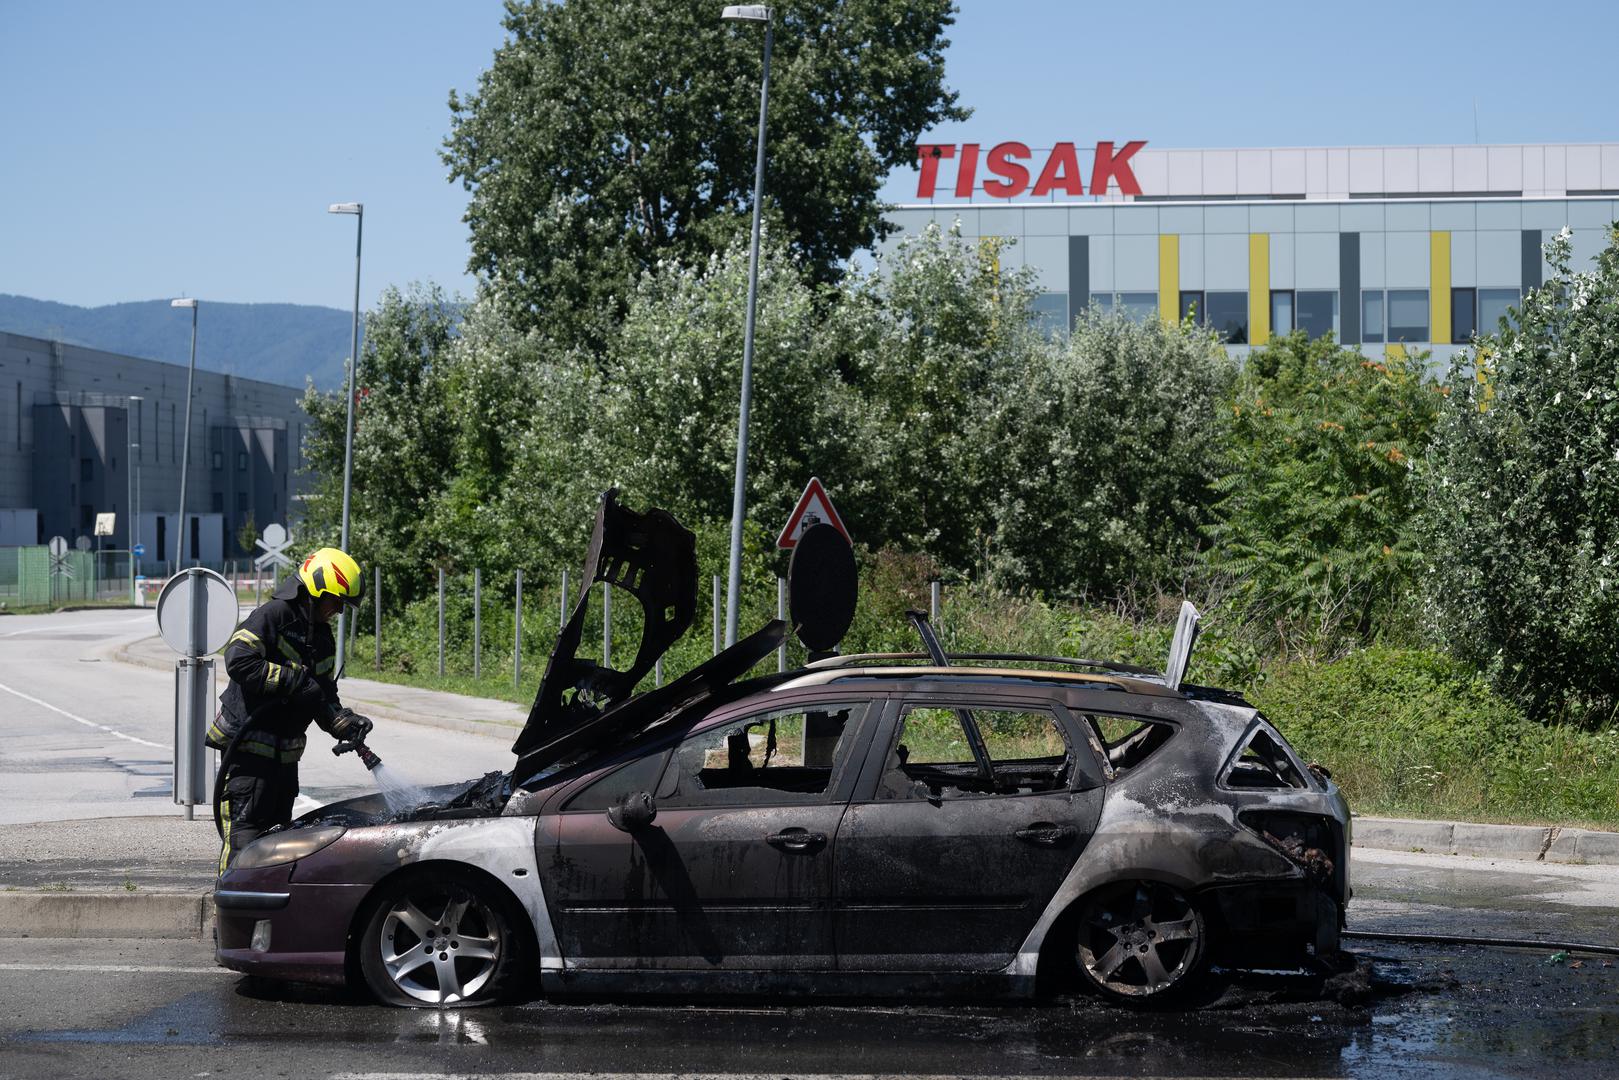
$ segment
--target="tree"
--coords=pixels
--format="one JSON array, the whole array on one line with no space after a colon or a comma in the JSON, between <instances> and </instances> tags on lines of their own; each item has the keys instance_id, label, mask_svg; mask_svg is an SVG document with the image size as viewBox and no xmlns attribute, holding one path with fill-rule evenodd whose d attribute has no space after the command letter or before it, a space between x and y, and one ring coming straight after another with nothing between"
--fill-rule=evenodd
<instances>
[{"instance_id":1,"label":"tree","mask_svg":"<svg viewBox=\"0 0 1619 1080\"><path fill-rule=\"evenodd\" d=\"M1447 644L1461 657L1485 669L1495 684L1538 716L1611 714L1619 699L1619 466L1619 247L1619 225L1590 271L1576 272L1570 267L1570 236L1566 229L1545 246L1554 272L1493 335L1483 337L1451 367L1447 386L1450 391L1427 466L1424 525L1430 610Z\"/></svg>"},{"instance_id":2,"label":"tree","mask_svg":"<svg viewBox=\"0 0 1619 1080\"><path fill-rule=\"evenodd\" d=\"M718 21L718 6L702 0L508 0L504 23L509 35L470 97L451 96L452 129L442 155L454 178L472 193L466 218L471 230L471 270L499 280L514 301L520 328L541 326L561 341L601 346L626 305L636 276L666 258L696 265L744 232L753 184L761 42L758 35ZM877 191L886 172L913 160L915 138L933 124L968 116L944 84L942 32L954 19L950 0L788 0L776 6L766 193L769 215L817 282L835 279L844 260L885 233Z\"/></svg>"},{"instance_id":3,"label":"tree","mask_svg":"<svg viewBox=\"0 0 1619 1080\"><path fill-rule=\"evenodd\" d=\"M1005 372L976 452L994 468L995 567L1007 584L1036 587L1050 594L1112 596L1131 584L1164 584L1188 565L1199 546L1224 445L1227 411L1221 407L1237 371L1216 336L1189 323L1169 326L1154 318L1141 324L1120 313L1104 314L1094 308L1078 320L1067 343L1036 352L1033 370Z\"/></svg>"},{"instance_id":4,"label":"tree","mask_svg":"<svg viewBox=\"0 0 1619 1080\"><path fill-rule=\"evenodd\" d=\"M1232 436L1216 489L1219 497L1206 558L1210 570L1233 579L1248 614L1273 623L1304 622L1319 630L1339 625L1359 633L1371 632L1378 618L1405 603L1418 558L1409 527L1422 497L1413 469L1428 447L1441 398L1440 388L1427 374L1425 357L1397 352L1375 361L1328 338L1312 340L1297 332L1252 353L1231 398Z\"/></svg>"},{"instance_id":5,"label":"tree","mask_svg":"<svg viewBox=\"0 0 1619 1080\"><path fill-rule=\"evenodd\" d=\"M236 534L237 547L244 553L250 556L254 554L256 542L260 534L258 525L254 515L250 510L245 520Z\"/></svg>"}]
</instances>

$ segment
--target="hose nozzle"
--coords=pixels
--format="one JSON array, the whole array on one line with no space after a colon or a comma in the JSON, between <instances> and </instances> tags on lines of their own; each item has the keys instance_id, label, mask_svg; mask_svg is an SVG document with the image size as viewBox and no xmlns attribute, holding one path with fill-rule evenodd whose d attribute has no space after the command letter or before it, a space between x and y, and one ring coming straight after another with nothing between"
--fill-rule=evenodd
<instances>
[{"instance_id":1,"label":"hose nozzle","mask_svg":"<svg viewBox=\"0 0 1619 1080\"><path fill-rule=\"evenodd\" d=\"M375 770L381 763L381 759L360 740L344 740L337 743L332 750L335 757L348 752L354 751L368 770Z\"/></svg>"}]
</instances>

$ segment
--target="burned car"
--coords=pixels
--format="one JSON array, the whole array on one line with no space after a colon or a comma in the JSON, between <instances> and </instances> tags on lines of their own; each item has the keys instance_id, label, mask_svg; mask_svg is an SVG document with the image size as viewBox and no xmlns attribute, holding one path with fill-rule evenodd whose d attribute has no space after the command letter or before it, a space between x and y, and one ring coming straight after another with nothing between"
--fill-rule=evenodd
<instances>
[{"instance_id":1,"label":"burned car","mask_svg":"<svg viewBox=\"0 0 1619 1080\"><path fill-rule=\"evenodd\" d=\"M1031 994L1069 983L1127 1003L1173 999L1212 965L1297 968L1336 951L1348 896L1349 808L1324 770L1305 764L1272 725L1237 695L1182 683L1196 635L1196 615L1187 604L1165 671L1059 658L943 654L922 616L915 616L926 652L825 658L793 671L748 677L788 632L776 621L665 686L633 692L696 611L696 566L691 534L661 511L636 514L604 496L575 612L559 638L509 772L431 793L427 804L392 815L379 795L325 806L249 845L216 884L219 963L264 977L363 985L385 1003L437 1007L498 999L535 983L541 993ZM621 672L576 656L592 581L636 595L646 615L639 653Z\"/></svg>"}]
</instances>

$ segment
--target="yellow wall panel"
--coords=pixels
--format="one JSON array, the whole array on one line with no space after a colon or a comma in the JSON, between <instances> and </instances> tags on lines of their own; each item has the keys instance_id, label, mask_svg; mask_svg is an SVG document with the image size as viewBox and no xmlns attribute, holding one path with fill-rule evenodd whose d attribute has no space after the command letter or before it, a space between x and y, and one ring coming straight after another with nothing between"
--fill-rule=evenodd
<instances>
[{"instance_id":1,"label":"yellow wall panel","mask_svg":"<svg viewBox=\"0 0 1619 1080\"><path fill-rule=\"evenodd\" d=\"M1270 339L1270 319L1269 234L1249 234L1249 342L1254 345L1265 345Z\"/></svg>"},{"instance_id":2,"label":"yellow wall panel","mask_svg":"<svg viewBox=\"0 0 1619 1080\"><path fill-rule=\"evenodd\" d=\"M1433 231L1430 235L1430 333L1432 343L1447 344L1451 342L1451 233L1447 231Z\"/></svg>"},{"instance_id":3,"label":"yellow wall panel","mask_svg":"<svg viewBox=\"0 0 1619 1080\"><path fill-rule=\"evenodd\" d=\"M1158 239L1158 300L1160 316L1165 323L1175 324L1180 321L1179 273L1179 237L1175 234L1161 234Z\"/></svg>"}]
</instances>

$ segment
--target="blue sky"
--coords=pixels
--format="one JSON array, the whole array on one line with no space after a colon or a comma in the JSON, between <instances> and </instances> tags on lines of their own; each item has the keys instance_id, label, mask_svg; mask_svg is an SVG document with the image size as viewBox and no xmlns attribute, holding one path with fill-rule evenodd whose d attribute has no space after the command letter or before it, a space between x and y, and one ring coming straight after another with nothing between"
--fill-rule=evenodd
<instances>
[{"instance_id":1,"label":"blue sky","mask_svg":"<svg viewBox=\"0 0 1619 1080\"><path fill-rule=\"evenodd\" d=\"M368 305L386 284L428 279L467 292L464 192L447 182L436 152L448 126L447 91L471 89L502 39L500 0L285 1L276 4L0 1L0 100L6 101L0 187L0 291L87 305L187 294L218 300L350 304L354 220L325 214L330 201L367 203L364 299ZM1356 5L1220 2L1123 5L1050 0L965 0L949 49L949 80L976 115L934 133L939 142L1020 140L1034 146L1141 138L1158 147L1408 144L1474 141L1474 102L1483 143L1619 140L1613 55L1619 4L1594 0L1530 3L1360 0ZM914 195L914 178L897 174L886 191L896 201Z\"/></svg>"}]
</instances>

